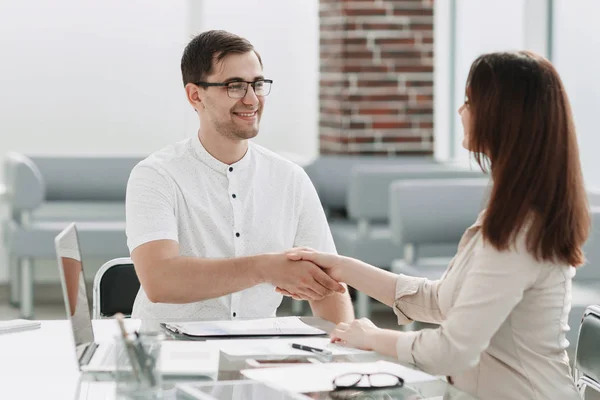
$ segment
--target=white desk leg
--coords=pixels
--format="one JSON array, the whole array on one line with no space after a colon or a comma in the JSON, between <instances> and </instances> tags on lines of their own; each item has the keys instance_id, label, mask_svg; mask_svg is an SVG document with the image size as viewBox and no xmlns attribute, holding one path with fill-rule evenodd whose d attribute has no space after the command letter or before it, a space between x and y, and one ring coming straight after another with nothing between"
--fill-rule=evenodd
<instances>
[{"instance_id":1,"label":"white desk leg","mask_svg":"<svg viewBox=\"0 0 600 400\"><path fill-rule=\"evenodd\" d=\"M9 275L10 295L9 299L10 305L14 307L18 307L20 302L20 293L19 289L20 281L20 271L19 264L20 260L14 256L8 256L9 270Z\"/></svg>"},{"instance_id":2,"label":"white desk leg","mask_svg":"<svg viewBox=\"0 0 600 400\"><path fill-rule=\"evenodd\" d=\"M304 301L298 300L292 300L292 315L296 316L300 316L303 315L304 303Z\"/></svg>"},{"instance_id":3,"label":"white desk leg","mask_svg":"<svg viewBox=\"0 0 600 400\"><path fill-rule=\"evenodd\" d=\"M358 291L356 292L357 312L357 318L370 318L370 297L362 292Z\"/></svg>"},{"instance_id":4,"label":"white desk leg","mask_svg":"<svg viewBox=\"0 0 600 400\"><path fill-rule=\"evenodd\" d=\"M33 288L34 284L33 279L33 266L31 258L22 258L20 262L21 280L21 302L20 306L21 314L21 318L28 319L33 319Z\"/></svg>"}]
</instances>

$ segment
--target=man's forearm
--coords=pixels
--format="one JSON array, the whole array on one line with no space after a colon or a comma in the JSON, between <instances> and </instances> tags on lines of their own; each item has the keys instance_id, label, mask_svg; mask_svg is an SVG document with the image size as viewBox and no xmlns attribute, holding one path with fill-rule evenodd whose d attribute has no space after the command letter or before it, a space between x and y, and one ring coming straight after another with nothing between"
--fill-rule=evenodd
<instances>
[{"instance_id":1,"label":"man's forearm","mask_svg":"<svg viewBox=\"0 0 600 400\"><path fill-rule=\"evenodd\" d=\"M324 298L321 300L310 301L310 304L313 314L326 320L338 324L336 323L344 322L348 323L355 319L354 312L351 300L348 291L342 294L338 293Z\"/></svg>"},{"instance_id":2,"label":"man's forearm","mask_svg":"<svg viewBox=\"0 0 600 400\"><path fill-rule=\"evenodd\" d=\"M246 289L266 281L262 268L268 261L266 255L223 259L205 259L189 257L177 257L161 261L146 269L144 273L137 273L144 276L140 279L147 296L153 302L182 304L200 301L219 297Z\"/></svg>"}]
</instances>

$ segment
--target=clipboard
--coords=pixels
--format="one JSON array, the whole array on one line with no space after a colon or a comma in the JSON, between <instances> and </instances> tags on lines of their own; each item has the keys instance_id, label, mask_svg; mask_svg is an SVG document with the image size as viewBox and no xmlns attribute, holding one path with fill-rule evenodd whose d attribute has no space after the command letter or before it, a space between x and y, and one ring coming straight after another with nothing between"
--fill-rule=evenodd
<instances>
[{"instance_id":1,"label":"clipboard","mask_svg":"<svg viewBox=\"0 0 600 400\"><path fill-rule=\"evenodd\" d=\"M285 336L323 336L328 334L325 331L306 324L297 317L277 317L275 318L217 321L175 322L164 322L160 324L164 329L173 334L186 336L192 338L213 338L236 337L262 337Z\"/></svg>"}]
</instances>

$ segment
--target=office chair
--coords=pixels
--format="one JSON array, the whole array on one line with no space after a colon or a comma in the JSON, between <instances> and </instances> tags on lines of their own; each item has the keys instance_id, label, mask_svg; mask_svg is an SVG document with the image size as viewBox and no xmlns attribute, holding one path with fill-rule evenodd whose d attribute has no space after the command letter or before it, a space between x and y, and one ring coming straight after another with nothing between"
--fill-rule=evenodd
<instances>
[{"instance_id":1,"label":"office chair","mask_svg":"<svg viewBox=\"0 0 600 400\"><path fill-rule=\"evenodd\" d=\"M135 271L133 261L129 258L117 258L109 261L104 264L95 275L93 287L93 318L97 319L110 317L117 313L121 313L126 316L130 316L132 312L133 304L140 287L140 283Z\"/></svg>"},{"instance_id":2,"label":"office chair","mask_svg":"<svg viewBox=\"0 0 600 400\"><path fill-rule=\"evenodd\" d=\"M593 398L600 398L600 346L597 345L600 338L600 305L592 305L586 308L586 309L580 325L576 349L576 353L573 371L575 382L582 398L589 398L588 396L584 396L587 388L591 389L595 392Z\"/></svg>"}]
</instances>

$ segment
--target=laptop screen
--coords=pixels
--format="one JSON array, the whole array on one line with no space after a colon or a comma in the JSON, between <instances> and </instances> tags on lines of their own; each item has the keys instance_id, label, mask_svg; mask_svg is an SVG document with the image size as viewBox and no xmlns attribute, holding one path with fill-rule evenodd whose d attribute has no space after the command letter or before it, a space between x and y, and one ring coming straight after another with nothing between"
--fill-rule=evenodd
<instances>
[{"instance_id":1,"label":"laptop screen","mask_svg":"<svg viewBox=\"0 0 600 400\"><path fill-rule=\"evenodd\" d=\"M55 239L55 244L58 266L66 309L67 318L70 322L73 334L78 359L81 363L81 356L87 347L94 343L94 338L89 303L85 283L83 266L77 231L75 224L73 223L63 230Z\"/></svg>"}]
</instances>

